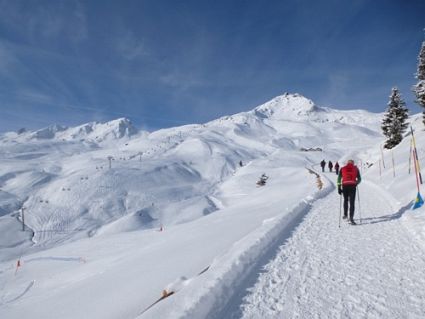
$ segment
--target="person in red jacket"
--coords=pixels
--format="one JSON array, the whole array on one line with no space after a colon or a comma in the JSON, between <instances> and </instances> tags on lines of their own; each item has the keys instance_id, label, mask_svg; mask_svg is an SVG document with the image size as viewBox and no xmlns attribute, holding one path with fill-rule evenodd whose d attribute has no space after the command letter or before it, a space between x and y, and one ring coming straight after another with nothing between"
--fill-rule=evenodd
<instances>
[{"instance_id":1,"label":"person in red jacket","mask_svg":"<svg viewBox=\"0 0 425 319\"><path fill-rule=\"evenodd\" d=\"M344 205L343 203L344 210L344 214L343 219L347 219L348 207L349 203L350 209L349 222L354 225L356 224L353 219L354 215L356 190L357 186L361 181L361 177L359 169L354 165L354 161L350 159L344 167L342 167L338 175L337 181L338 191L339 196L342 194L344 198Z\"/></svg>"}]
</instances>

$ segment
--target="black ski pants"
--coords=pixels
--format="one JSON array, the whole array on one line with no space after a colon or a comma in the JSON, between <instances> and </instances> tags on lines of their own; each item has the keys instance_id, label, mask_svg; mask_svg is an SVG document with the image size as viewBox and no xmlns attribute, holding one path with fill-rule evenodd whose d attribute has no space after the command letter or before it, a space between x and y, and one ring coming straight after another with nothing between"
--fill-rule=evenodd
<instances>
[{"instance_id":1,"label":"black ski pants","mask_svg":"<svg viewBox=\"0 0 425 319\"><path fill-rule=\"evenodd\" d=\"M344 208L344 215L347 216L348 210L348 204L350 208L350 213L349 217L351 221L352 220L354 216L355 204L356 190L356 186L354 185L347 185L342 187L342 189L344 200L343 206Z\"/></svg>"}]
</instances>

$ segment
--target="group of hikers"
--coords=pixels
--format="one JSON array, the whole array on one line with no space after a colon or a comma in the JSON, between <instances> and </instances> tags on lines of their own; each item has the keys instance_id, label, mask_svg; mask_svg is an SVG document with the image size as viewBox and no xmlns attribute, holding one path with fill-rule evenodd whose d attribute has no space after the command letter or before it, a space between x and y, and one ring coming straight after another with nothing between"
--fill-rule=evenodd
<instances>
[{"instance_id":1,"label":"group of hikers","mask_svg":"<svg viewBox=\"0 0 425 319\"><path fill-rule=\"evenodd\" d=\"M332 172L333 167L334 168L337 175L338 175L340 166L338 162L335 163L335 166L329 159L328 164L329 172ZM322 167L322 172L325 172L326 162L324 159L320 162L321 169Z\"/></svg>"},{"instance_id":2,"label":"group of hikers","mask_svg":"<svg viewBox=\"0 0 425 319\"><path fill-rule=\"evenodd\" d=\"M330 173L334 167L337 176L337 186L338 194L343 197L344 201L343 202L343 219L348 221L351 225L356 225L356 222L354 220L355 202L357 187L361 181L361 175L359 170L352 159L348 159L347 164L340 169L340 165L337 161L334 166L331 161L328 162L328 166ZM267 174L263 174L257 182L257 186L264 186L268 178ZM326 161L322 160L320 164L323 173L325 171Z\"/></svg>"}]
</instances>

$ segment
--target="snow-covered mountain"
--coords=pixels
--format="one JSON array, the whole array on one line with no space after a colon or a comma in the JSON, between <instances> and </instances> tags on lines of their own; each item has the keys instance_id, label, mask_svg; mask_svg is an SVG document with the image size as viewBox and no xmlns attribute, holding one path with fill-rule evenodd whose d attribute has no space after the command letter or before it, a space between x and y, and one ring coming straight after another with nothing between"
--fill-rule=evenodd
<instances>
[{"instance_id":1,"label":"snow-covered mountain","mask_svg":"<svg viewBox=\"0 0 425 319\"><path fill-rule=\"evenodd\" d=\"M136 130L128 119L120 119L105 123L91 123L69 128L56 125L33 132L7 133L0 136L0 259L0 281L3 285L0 313L9 318L21 317L36 304L54 300L52 304L36 311L39 317L64 318L134 318L155 299L155 295L169 284L167 289L180 290L189 300L180 300L179 306L168 302L140 317L197 318L214 317L208 305L224 306L220 299L225 279L237 283L238 274L249 274L246 268L295 221L308 212L308 206L334 189L335 175L322 174L323 190L317 188L318 163L323 159L343 162L352 157L376 180L381 154L392 154L379 150L383 140L379 129L382 115L360 110L344 111L318 106L300 94L284 94L252 110L224 117L204 124L176 127L148 133ZM405 205L411 194L389 183L386 192L400 195L400 205ZM409 142L404 142L395 150L396 166L404 169L401 159ZM256 182L264 172L269 178L265 187L256 187ZM17 270L17 283L8 284L8 275ZM88 302L92 293L99 296L95 307ZM10 264L19 259L24 265L20 268L11 268ZM195 275L207 266L206 279ZM216 292L209 297L200 284ZM24 208L25 231L22 231L22 208ZM380 178L377 185L391 174L387 171ZM401 185L411 185L407 176ZM422 159L424 150L419 147L418 151ZM228 290L223 296L233 297ZM418 142L425 137L418 133ZM58 292L52 296L47 290Z\"/></svg>"},{"instance_id":2,"label":"snow-covered mountain","mask_svg":"<svg viewBox=\"0 0 425 319\"><path fill-rule=\"evenodd\" d=\"M259 116L275 120L285 120L317 122L328 122L348 124L353 125L362 123L364 125L370 124L372 125L376 124L376 116L371 116L371 113L364 110L347 110L345 111L332 109L327 107L321 107L316 105L310 100L298 94L290 94L286 93L283 95L275 98L255 108L252 112Z\"/></svg>"},{"instance_id":3,"label":"snow-covered mountain","mask_svg":"<svg viewBox=\"0 0 425 319\"><path fill-rule=\"evenodd\" d=\"M132 124L130 120L125 118L121 118L105 123L93 122L74 127L67 127L56 124L47 127L33 132L22 130L16 133L7 133L2 136L2 140L16 141L23 142L31 140L50 140L73 141L82 141L86 140L97 142L127 138L135 135L139 133L137 129Z\"/></svg>"},{"instance_id":4,"label":"snow-covered mountain","mask_svg":"<svg viewBox=\"0 0 425 319\"><path fill-rule=\"evenodd\" d=\"M7 193L8 200L1 204L0 209L5 213L12 212L6 207L25 207L28 211L26 222L34 232L33 241L38 243L65 237L78 237L108 232L112 229L127 230L141 229L179 223L203 216L218 209L220 202L214 197L218 186L231 177L241 160L247 163L267 156L277 151L288 150L296 157L296 164L302 158L303 165L312 165L316 160L299 153L300 149L320 148L332 153L335 158L340 155L334 145L345 139L348 131L360 137L380 136L376 129L381 115L362 111L339 111L315 106L313 102L298 94L292 95L284 94L250 111L219 119L203 125L192 125L157 131L150 134L138 132L126 118L104 123L91 123L69 128L55 125L36 131L17 135L7 134L1 139L4 163L0 178L2 190Z\"/></svg>"}]
</instances>

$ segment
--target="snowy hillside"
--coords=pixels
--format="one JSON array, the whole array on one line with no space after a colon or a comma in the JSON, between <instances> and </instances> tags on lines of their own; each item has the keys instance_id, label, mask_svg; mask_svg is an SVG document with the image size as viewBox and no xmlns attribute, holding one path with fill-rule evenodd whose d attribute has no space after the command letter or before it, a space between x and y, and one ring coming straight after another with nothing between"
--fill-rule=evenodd
<instances>
[{"instance_id":1,"label":"snowy hillside","mask_svg":"<svg viewBox=\"0 0 425 319\"><path fill-rule=\"evenodd\" d=\"M116 120L105 123L92 122L72 128L70 128L55 124L45 128L32 132L28 132L23 129L19 132L5 134L2 138L3 141L27 142L30 140L43 140L47 139L51 140L74 141L82 141L86 140L96 142L101 142L106 140L127 138L138 133L138 131L127 118L121 118Z\"/></svg>"},{"instance_id":2,"label":"snowy hillside","mask_svg":"<svg viewBox=\"0 0 425 319\"><path fill-rule=\"evenodd\" d=\"M126 118L104 123L89 123L71 129L55 125L35 132L9 133L0 136L0 317L19 318L30 314L36 318L186 318L262 317L259 310L241 302L249 283L254 284L258 271L291 236L304 219L313 214L315 205L323 199L334 198L338 210L339 198L334 193L336 174L322 173L318 164L322 159L343 162L353 157L364 172L365 185L373 185L402 216L401 221L412 237L425 246L425 221L422 208L412 213L407 210L416 194L414 178L408 172L409 136L392 151L380 151L383 139L380 133L381 114L374 114L363 110L343 111L318 106L301 95L284 94L250 111L228 116L200 125L190 125L151 132L138 132ZM418 155L423 162L425 135L416 116L413 123L417 131ZM164 291L174 294L144 312ZM265 186L259 187L255 184L263 173L269 177ZM338 223L338 211L329 211L333 216L334 228ZM318 173L324 188L318 189L318 178L314 172ZM24 209L25 231L22 231L22 208ZM382 153L386 166L379 170ZM367 199L371 192L361 193Z\"/></svg>"}]
</instances>

